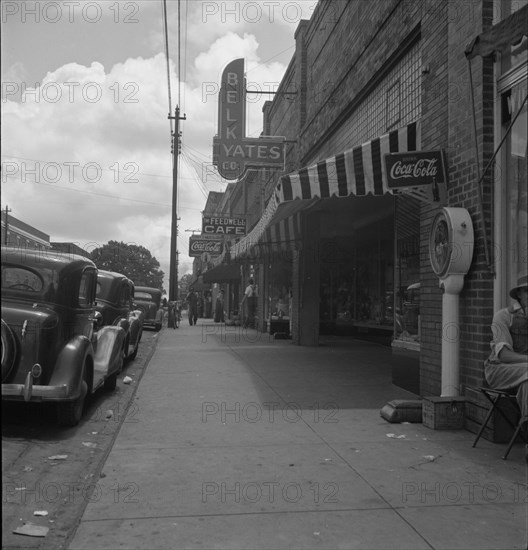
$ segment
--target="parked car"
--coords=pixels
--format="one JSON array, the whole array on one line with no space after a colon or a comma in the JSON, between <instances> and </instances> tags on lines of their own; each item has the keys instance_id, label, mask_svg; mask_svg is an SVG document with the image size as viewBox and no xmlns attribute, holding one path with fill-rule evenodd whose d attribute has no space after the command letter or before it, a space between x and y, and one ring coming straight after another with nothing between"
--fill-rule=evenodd
<instances>
[{"instance_id":1,"label":"parked car","mask_svg":"<svg viewBox=\"0 0 528 550\"><path fill-rule=\"evenodd\" d=\"M97 277L96 309L101 313L103 326L120 326L125 332L125 342L123 348L123 355L125 360L133 360L136 356L142 335L143 321L143 312L133 308L134 286L132 281L122 274L99 269Z\"/></svg>"},{"instance_id":2,"label":"parked car","mask_svg":"<svg viewBox=\"0 0 528 550\"><path fill-rule=\"evenodd\" d=\"M103 386L108 390L115 390L117 378L123 364L122 351L126 334L120 326L102 326L101 317L95 310L97 269L93 261L81 256L17 248L5 247L2 251L1 277L2 299L1 342L2 400L56 402L58 422L63 425L74 426L81 420L85 397Z\"/></svg>"},{"instance_id":3,"label":"parked car","mask_svg":"<svg viewBox=\"0 0 528 550\"><path fill-rule=\"evenodd\" d=\"M144 312L143 323L143 327L153 327L157 332L162 328L164 311L161 307L162 293L159 289L148 287L138 286L135 287L134 300L135 307Z\"/></svg>"}]
</instances>

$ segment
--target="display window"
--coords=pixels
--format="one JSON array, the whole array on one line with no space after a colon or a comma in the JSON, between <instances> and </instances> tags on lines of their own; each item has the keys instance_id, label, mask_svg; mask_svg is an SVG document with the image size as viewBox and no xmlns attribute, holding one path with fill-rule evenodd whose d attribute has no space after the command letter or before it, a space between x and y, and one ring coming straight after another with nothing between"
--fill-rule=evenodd
<instances>
[{"instance_id":1,"label":"display window","mask_svg":"<svg viewBox=\"0 0 528 550\"><path fill-rule=\"evenodd\" d=\"M349 239L336 239L322 242L323 254L321 260L320 304L319 311L321 333L355 334L359 329L375 328L388 331L393 331L393 247L389 235L381 236L373 233L371 228L362 235L358 234L352 243Z\"/></svg>"},{"instance_id":2,"label":"display window","mask_svg":"<svg viewBox=\"0 0 528 550\"><path fill-rule=\"evenodd\" d=\"M504 141L495 171L494 230L495 240L494 251L496 274L495 310L505 306L509 303L508 290L517 283L519 276L526 274L528 265L528 211L527 136L528 122L526 97L528 92L527 82L528 66L527 61L528 41L525 36L521 42L511 46L509 50L501 55L497 63L497 88L498 92L496 142ZM515 3L501 2L503 18L510 14L506 8L512 12L528 2Z\"/></svg>"},{"instance_id":3,"label":"display window","mask_svg":"<svg viewBox=\"0 0 528 550\"><path fill-rule=\"evenodd\" d=\"M271 260L268 265L267 282L267 299L265 305L265 317L267 321L268 332L272 334L279 332L287 333L291 331L292 303L292 266L290 262L278 261Z\"/></svg>"},{"instance_id":4,"label":"display window","mask_svg":"<svg viewBox=\"0 0 528 550\"><path fill-rule=\"evenodd\" d=\"M406 196L396 197L395 212L395 270L394 275L395 289L393 312L394 310L394 340L403 343L420 343L420 261L419 246L420 242L419 227L419 207L416 199Z\"/></svg>"}]
</instances>

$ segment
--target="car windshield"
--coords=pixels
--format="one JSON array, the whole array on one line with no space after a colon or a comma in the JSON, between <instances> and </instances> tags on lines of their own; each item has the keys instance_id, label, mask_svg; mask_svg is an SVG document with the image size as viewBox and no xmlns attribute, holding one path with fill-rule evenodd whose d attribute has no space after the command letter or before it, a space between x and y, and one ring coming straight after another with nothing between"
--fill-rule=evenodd
<instances>
[{"instance_id":1,"label":"car windshield","mask_svg":"<svg viewBox=\"0 0 528 550\"><path fill-rule=\"evenodd\" d=\"M139 300L144 300L155 301L152 295L149 293L142 291L136 291L134 295L135 298Z\"/></svg>"},{"instance_id":2,"label":"car windshield","mask_svg":"<svg viewBox=\"0 0 528 550\"><path fill-rule=\"evenodd\" d=\"M47 269L41 269L38 273L25 267L6 264L2 266L2 290L19 290L32 293L45 294L50 300L54 298L54 294L57 288L58 274L55 270Z\"/></svg>"},{"instance_id":3,"label":"car windshield","mask_svg":"<svg viewBox=\"0 0 528 550\"><path fill-rule=\"evenodd\" d=\"M96 297L99 298L104 299L108 297L111 291L113 280L109 278L102 277L98 277L97 284L96 293Z\"/></svg>"}]
</instances>

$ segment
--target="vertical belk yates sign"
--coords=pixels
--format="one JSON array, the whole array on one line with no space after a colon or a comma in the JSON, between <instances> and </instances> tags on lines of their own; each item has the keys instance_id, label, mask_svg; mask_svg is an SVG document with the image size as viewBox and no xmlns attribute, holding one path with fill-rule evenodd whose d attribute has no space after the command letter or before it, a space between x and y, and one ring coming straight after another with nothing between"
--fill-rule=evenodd
<instances>
[{"instance_id":1,"label":"vertical belk yates sign","mask_svg":"<svg viewBox=\"0 0 528 550\"><path fill-rule=\"evenodd\" d=\"M217 168L220 175L227 180L236 180L243 176L247 169L251 167L274 166L284 169L285 155L285 148L284 137L262 136L258 138L247 138L245 134L246 122L245 118L246 108L246 84L244 76L244 58L239 58L229 63L223 71L219 96L218 135L213 138L213 163Z\"/></svg>"}]
</instances>

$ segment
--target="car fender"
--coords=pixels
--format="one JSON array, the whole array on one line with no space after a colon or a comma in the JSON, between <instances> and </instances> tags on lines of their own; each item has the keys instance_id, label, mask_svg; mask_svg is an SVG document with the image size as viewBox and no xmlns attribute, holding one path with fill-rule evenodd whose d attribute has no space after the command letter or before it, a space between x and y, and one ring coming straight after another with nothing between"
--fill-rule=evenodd
<instances>
[{"instance_id":1,"label":"car fender","mask_svg":"<svg viewBox=\"0 0 528 550\"><path fill-rule=\"evenodd\" d=\"M143 322L143 312L140 310L135 310L130 313L129 317L130 327L130 346L134 346L139 343L141 338Z\"/></svg>"},{"instance_id":2,"label":"car fender","mask_svg":"<svg viewBox=\"0 0 528 550\"><path fill-rule=\"evenodd\" d=\"M164 313L162 309L161 308L157 310L156 315L156 323L162 323L163 321Z\"/></svg>"},{"instance_id":3,"label":"car fender","mask_svg":"<svg viewBox=\"0 0 528 550\"><path fill-rule=\"evenodd\" d=\"M104 326L99 329L96 334L94 362L95 371L102 380L98 381L97 385L104 381L105 378L121 370L123 357L122 352L123 347L126 336L125 331L120 326Z\"/></svg>"},{"instance_id":4,"label":"car fender","mask_svg":"<svg viewBox=\"0 0 528 550\"><path fill-rule=\"evenodd\" d=\"M59 354L55 364L51 378L48 384L52 386L68 385L71 389L71 393L67 399L76 399L81 394L81 384L85 375L84 368L88 356L93 363L93 347L91 342L85 335L75 335L65 346ZM89 372L85 377L91 377L93 373Z\"/></svg>"},{"instance_id":5,"label":"car fender","mask_svg":"<svg viewBox=\"0 0 528 550\"><path fill-rule=\"evenodd\" d=\"M126 334L130 332L131 326L130 319L129 319L122 317L117 322L114 326L116 326L122 328Z\"/></svg>"}]
</instances>

